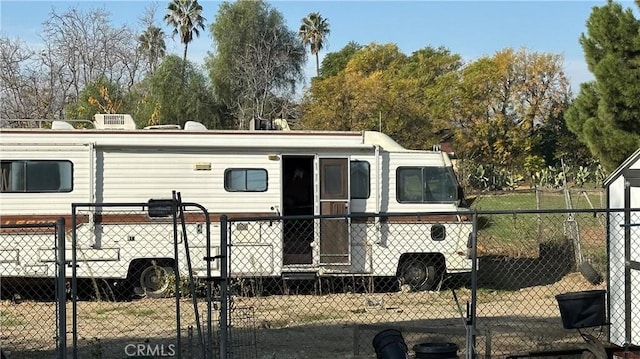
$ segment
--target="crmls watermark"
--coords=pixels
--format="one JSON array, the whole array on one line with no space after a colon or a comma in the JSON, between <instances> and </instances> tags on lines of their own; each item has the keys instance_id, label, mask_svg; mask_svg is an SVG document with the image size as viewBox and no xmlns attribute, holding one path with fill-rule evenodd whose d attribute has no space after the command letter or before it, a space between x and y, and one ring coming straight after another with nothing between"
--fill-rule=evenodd
<instances>
[{"instance_id":1,"label":"crmls watermark","mask_svg":"<svg viewBox=\"0 0 640 359\"><path fill-rule=\"evenodd\" d=\"M167 344L169 345L161 344L139 343L133 344L127 344L124 348L125 355L128 357L139 357L143 356L148 357L173 357L176 355L175 344Z\"/></svg>"}]
</instances>

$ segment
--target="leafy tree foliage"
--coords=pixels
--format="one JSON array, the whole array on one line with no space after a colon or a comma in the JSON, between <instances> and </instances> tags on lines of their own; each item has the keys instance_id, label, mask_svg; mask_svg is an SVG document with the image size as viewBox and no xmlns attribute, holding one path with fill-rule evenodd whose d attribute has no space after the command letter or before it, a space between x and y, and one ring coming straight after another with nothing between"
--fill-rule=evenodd
<instances>
[{"instance_id":1,"label":"leafy tree foliage","mask_svg":"<svg viewBox=\"0 0 640 359\"><path fill-rule=\"evenodd\" d=\"M351 58L355 53L363 48L363 46L355 42L351 41L340 50L336 52L332 52L325 55L322 61L322 64L319 70L319 77L324 78L337 75L338 73L344 69Z\"/></svg>"},{"instance_id":2,"label":"leafy tree foliage","mask_svg":"<svg viewBox=\"0 0 640 359\"><path fill-rule=\"evenodd\" d=\"M640 82L640 22L635 18L631 9L625 9L619 4L609 0L604 6L594 7L587 23L587 33L582 35L580 39L588 66L595 78L593 82L582 84L578 95L565 115L568 128L576 134L580 140L587 144L590 151L602 164L609 171L614 169L640 145Z\"/></svg>"},{"instance_id":3,"label":"leafy tree foliage","mask_svg":"<svg viewBox=\"0 0 640 359\"><path fill-rule=\"evenodd\" d=\"M178 124L183 126L186 121L191 120L200 122L209 128L224 128L225 124L221 121L220 110L214 98L206 77L191 63L187 62L184 86L175 86L182 82L181 73L184 63L178 56L170 55L165 57L155 72L147 77L131 96L135 100L134 117L140 126L163 124Z\"/></svg>"},{"instance_id":4,"label":"leafy tree foliage","mask_svg":"<svg viewBox=\"0 0 640 359\"><path fill-rule=\"evenodd\" d=\"M319 74L319 51L323 49L326 42L326 38L330 33L330 28L328 20L322 17L320 13L314 12L302 19L298 32L303 44L310 47L310 51L312 55L315 55L316 61L316 70L318 76Z\"/></svg>"},{"instance_id":5,"label":"leafy tree foliage","mask_svg":"<svg viewBox=\"0 0 640 359\"><path fill-rule=\"evenodd\" d=\"M68 119L76 119L93 120L94 114L104 114L119 113L123 106L124 97L123 92L117 83L112 82L103 76L84 87L79 96L77 101L69 105L65 109L65 117Z\"/></svg>"},{"instance_id":6,"label":"leafy tree foliage","mask_svg":"<svg viewBox=\"0 0 640 359\"><path fill-rule=\"evenodd\" d=\"M477 163L483 163L515 170L523 167L528 156L534 155L542 140L542 129L552 120L564 111L570 93L567 80L562 69L562 59L559 55L532 53L522 50L505 49L490 57L484 57L466 66L462 71L458 97L455 106L456 112L454 128L458 154Z\"/></svg>"},{"instance_id":7,"label":"leafy tree foliage","mask_svg":"<svg viewBox=\"0 0 640 359\"><path fill-rule=\"evenodd\" d=\"M539 127L540 141L535 144L533 148L532 153L543 159L543 165L548 166L561 167L561 162L570 167L595 167L598 163L590 154L586 145L578 140L577 136L568 129L565 120L564 122L564 112L550 118Z\"/></svg>"},{"instance_id":8,"label":"leafy tree foliage","mask_svg":"<svg viewBox=\"0 0 640 359\"><path fill-rule=\"evenodd\" d=\"M242 0L232 3L224 2L220 5L216 20L210 27L214 42L215 52L210 54L205 62L217 97L224 103L235 119L237 128L247 128L249 121L258 118L267 119L282 116L283 109L278 105L293 97L296 83L303 79L303 67L306 60L306 54L303 46L296 33L287 28L282 14L263 1Z\"/></svg>"},{"instance_id":9,"label":"leafy tree foliage","mask_svg":"<svg viewBox=\"0 0 640 359\"><path fill-rule=\"evenodd\" d=\"M342 130L381 130L405 146L411 148L431 148L438 140L437 136L441 128L433 124L442 124L447 111L444 107L432 106L433 102L446 103L451 96L450 91L446 91L447 85L457 77L448 70L458 68L461 63L459 56L450 54L446 49L426 48L407 56L401 52L395 44L379 44L373 43L360 49L352 43L340 51L340 55L333 57L338 70L340 61L348 59L346 65L334 75L315 79L303 101L303 111L302 126L311 129ZM326 58L332 58L330 53Z\"/></svg>"}]
</instances>

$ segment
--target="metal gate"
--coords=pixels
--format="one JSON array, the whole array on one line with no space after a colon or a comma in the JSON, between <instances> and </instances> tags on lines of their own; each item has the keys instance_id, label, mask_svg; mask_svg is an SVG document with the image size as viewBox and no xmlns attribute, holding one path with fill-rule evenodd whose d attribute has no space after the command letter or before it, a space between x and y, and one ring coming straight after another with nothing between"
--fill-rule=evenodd
<instances>
[{"instance_id":1,"label":"metal gate","mask_svg":"<svg viewBox=\"0 0 640 359\"><path fill-rule=\"evenodd\" d=\"M97 357L105 358L140 357L210 358L223 348L226 319L218 311L223 309L213 283L219 280L220 267L225 267L221 257L212 251L211 235L211 223L207 209L195 203L183 203L179 193L174 192L170 199L153 199L146 203L93 203L72 205L71 238L69 245L71 317L71 358Z\"/></svg>"}]
</instances>

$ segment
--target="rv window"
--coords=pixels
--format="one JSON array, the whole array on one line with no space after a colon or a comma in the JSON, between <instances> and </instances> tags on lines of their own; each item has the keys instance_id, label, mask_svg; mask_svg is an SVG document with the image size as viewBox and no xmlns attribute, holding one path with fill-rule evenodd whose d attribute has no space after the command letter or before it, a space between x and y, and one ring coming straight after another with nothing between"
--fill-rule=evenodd
<instances>
[{"instance_id":1,"label":"rv window","mask_svg":"<svg viewBox=\"0 0 640 359\"><path fill-rule=\"evenodd\" d=\"M224 181L225 190L231 192L262 192L267 190L267 171L264 169L248 169L239 168L235 169L227 169L225 172L225 183Z\"/></svg>"},{"instance_id":2,"label":"rv window","mask_svg":"<svg viewBox=\"0 0 640 359\"><path fill-rule=\"evenodd\" d=\"M369 198L370 194L370 164L365 161L350 161L350 176L351 176L350 188L351 194L350 192L351 199L365 199Z\"/></svg>"},{"instance_id":3,"label":"rv window","mask_svg":"<svg viewBox=\"0 0 640 359\"><path fill-rule=\"evenodd\" d=\"M72 177L73 167L71 161L37 160L6 160L1 162L1 183L0 192L13 192L28 193L51 192L70 192L72 189Z\"/></svg>"},{"instance_id":4,"label":"rv window","mask_svg":"<svg viewBox=\"0 0 640 359\"><path fill-rule=\"evenodd\" d=\"M443 167L399 167L396 173L397 186L396 191L397 201L403 203L446 203L455 202L459 199L457 190L458 186L456 178L450 169Z\"/></svg>"}]
</instances>

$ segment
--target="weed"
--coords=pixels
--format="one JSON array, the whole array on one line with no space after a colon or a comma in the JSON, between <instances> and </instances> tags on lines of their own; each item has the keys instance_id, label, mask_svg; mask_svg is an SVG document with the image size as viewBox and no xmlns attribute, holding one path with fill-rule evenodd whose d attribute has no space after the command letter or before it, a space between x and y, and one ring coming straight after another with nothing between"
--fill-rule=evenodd
<instances>
[{"instance_id":1,"label":"weed","mask_svg":"<svg viewBox=\"0 0 640 359\"><path fill-rule=\"evenodd\" d=\"M0 327L18 326L24 324L24 322L17 318L16 318L11 314L6 312L0 311Z\"/></svg>"}]
</instances>

